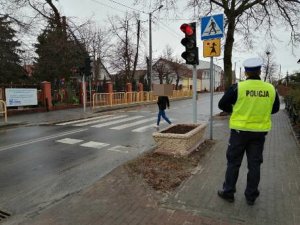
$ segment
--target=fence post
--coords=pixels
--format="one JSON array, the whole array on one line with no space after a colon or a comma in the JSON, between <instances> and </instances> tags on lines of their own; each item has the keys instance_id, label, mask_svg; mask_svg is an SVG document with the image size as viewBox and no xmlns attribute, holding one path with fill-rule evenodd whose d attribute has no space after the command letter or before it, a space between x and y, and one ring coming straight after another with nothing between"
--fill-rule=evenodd
<instances>
[{"instance_id":1,"label":"fence post","mask_svg":"<svg viewBox=\"0 0 300 225\"><path fill-rule=\"evenodd\" d=\"M131 83L127 83L126 86L126 99L127 103L131 103L132 89L132 84Z\"/></svg>"},{"instance_id":2,"label":"fence post","mask_svg":"<svg viewBox=\"0 0 300 225\"><path fill-rule=\"evenodd\" d=\"M0 110L0 113L4 113L4 120L6 124L7 122L7 109L5 101L1 100L0 99L0 104L2 104L2 106L0 108L1 112Z\"/></svg>"},{"instance_id":3,"label":"fence post","mask_svg":"<svg viewBox=\"0 0 300 225\"><path fill-rule=\"evenodd\" d=\"M110 106L114 105L113 104L113 93L109 93L109 98Z\"/></svg>"},{"instance_id":4,"label":"fence post","mask_svg":"<svg viewBox=\"0 0 300 225\"><path fill-rule=\"evenodd\" d=\"M138 102L144 101L143 100L143 96L142 98L143 94L143 90L144 92L143 88L143 84L142 83L138 83Z\"/></svg>"},{"instance_id":5,"label":"fence post","mask_svg":"<svg viewBox=\"0 0 300 225\"><path fill-rule=\"evenodd\" d=\"M41 86L43 94L43 102L45 102L45 107L47 108L47 112L49 110L52 110L53 106L52 107L52 102L51 87L51 83L46 81L43 81L41 84Z\"/></svg>"},{"instance_id":6,"label":"fence post","mask_svg":"<svg viewBox=\"0 0 300 225\"><path fill-rule=\"evenodd\" d=\"M93 93L92 98L92 110L96 109L95 108L96 94L97 93Z\"/></svg>"}]
</instances>

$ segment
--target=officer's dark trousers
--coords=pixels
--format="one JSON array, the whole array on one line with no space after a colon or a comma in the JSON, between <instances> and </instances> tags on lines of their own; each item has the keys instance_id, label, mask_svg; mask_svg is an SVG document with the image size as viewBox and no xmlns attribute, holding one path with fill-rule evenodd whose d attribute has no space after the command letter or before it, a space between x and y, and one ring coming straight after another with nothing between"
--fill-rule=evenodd
<instances>
[{"instance_id":1,"label":"officer's dark trousers","mask_svg":"<svg viewBox=\"0 0 300 225\"><path fill-rule=\"evenodd\" d=\"M224 192L230 195L235 193L236 189L236 183L238 178L240 165L241 165L244 154L246 151L248 167L247 181L247 185L244 193L247 199L253 201L257 198L259 194L258 187L260 179L260 166L263 161L263 149L265 140L265 136L268 132L253 132L243 131L231 130L231 135L229 140L229 144L226 155L227 159L227 168L225 176L225 180L223 184L223 188Z\"/></svg>"}]
</instances>

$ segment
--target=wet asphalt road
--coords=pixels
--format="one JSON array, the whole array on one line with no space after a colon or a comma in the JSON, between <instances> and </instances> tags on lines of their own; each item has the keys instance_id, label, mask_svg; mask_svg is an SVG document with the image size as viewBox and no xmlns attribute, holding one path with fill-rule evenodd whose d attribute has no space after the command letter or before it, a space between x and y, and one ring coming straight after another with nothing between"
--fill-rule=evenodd
<instances>
[{"instance_id":1,"label":"wet asphalt road","mask_svg":"<svg viewBox=\"0 0 300 225\"><path fill-rule=\"evenodd\" d=\"M113 169L149 149L153 148L155 144L151 135L156 129L154 125L156 121L157 105L148 105L129 109L103 113L97 115L98 119L86 121L74 121L73 123L49 126L37 126L21 127L0 130L0 209L13 213L17 221L21 221L24 216L40 211L71 194L75 193L94 183ZM173 123L192 123L192 99L171 102L171 108L165 112ZM199 96L197 107L197 121L208 121L210 112L210 97L208 93ZM221 95L214 95L214 114L220 112L216 106ZM161 128L167 127L166 121L161 121Z\"/></svg>"}]
</instances>

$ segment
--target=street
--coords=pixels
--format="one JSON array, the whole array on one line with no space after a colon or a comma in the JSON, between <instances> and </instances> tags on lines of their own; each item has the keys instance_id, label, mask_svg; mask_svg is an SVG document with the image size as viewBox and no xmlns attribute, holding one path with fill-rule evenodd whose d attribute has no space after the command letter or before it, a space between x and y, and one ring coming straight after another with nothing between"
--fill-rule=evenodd
<instances>
[{"instance_id":1,"label":"street","mask_svg":"<svg viewBox=\"0 0 300 225\"><path fill-rule=\"evenodd\" d=\"M155 125L158 108L155 104L144 106L96 114L94 118L55 124L48 126L31 126L0 130L0 209L8 211L21 221L23 217L29 214L36 213L68 196L77 192L89 186L118 166L146 151L156 146L151 134L156 131ZM165 112L173 123L192 123L192 99L187 100L175 101L170 102L171 108ZM197 120L208 122L210 111L210 94L199 94L197 105ZM222 94L215 94L214 99L214 114L221 112L217 108L217 103ZM162 119L160 129L168 126Z\"/></svg>"}]
</instances>

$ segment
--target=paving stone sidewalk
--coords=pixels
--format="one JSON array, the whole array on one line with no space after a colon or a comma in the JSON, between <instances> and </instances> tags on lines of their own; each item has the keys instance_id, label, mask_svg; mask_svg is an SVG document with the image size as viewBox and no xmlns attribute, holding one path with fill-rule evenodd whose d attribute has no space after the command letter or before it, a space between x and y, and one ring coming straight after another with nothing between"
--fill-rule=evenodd
<instances>
[{"instance_id":1,"label":"paving stone sidewalk","mask_svg":"<svg viewBox=\"0 0 300 225\"><path fill-rule=\"evenodd\" d=\"M246 186L247 164L245 156L240 171L237 186L237 191L234 204L225 202L216 195L217 189L222 187L226 167L225 152L225 144L228 139L228 129L217 122L215 127L217 144L207 157L199 172L188 181L164 203L165 207L176 208L183 208L188 211L194 211L201 215L221 219L227 219L249 225L265 225L269 224L276 225L300 225L300 149L294 136L285 111L282 110L273 116L273 128L267 136L264 152L264 161L261 168L260 196L252 207L247 205L244 195L244 191ZM222 137L222 133L227 134Z\"/></svg>"},{"instance_id":2,"label":"paving stone sidewalk","mask_svg":"<svg viewBox=\"0 0 300 225\"><path fill-rule=\"evenodd\" d=\"M47 112L33 113L26 113L15 115L8 116L8 121L6 124L1 116L0 119L0 128L5 126L22 125L35 125L50 124L59 122L64 121L80 119L86 118L97 115L97 114L93 113L91 109L88 107L85 112L82 108L76 108L61 110L51 111Z\"/></svg>"}]
</instances>

